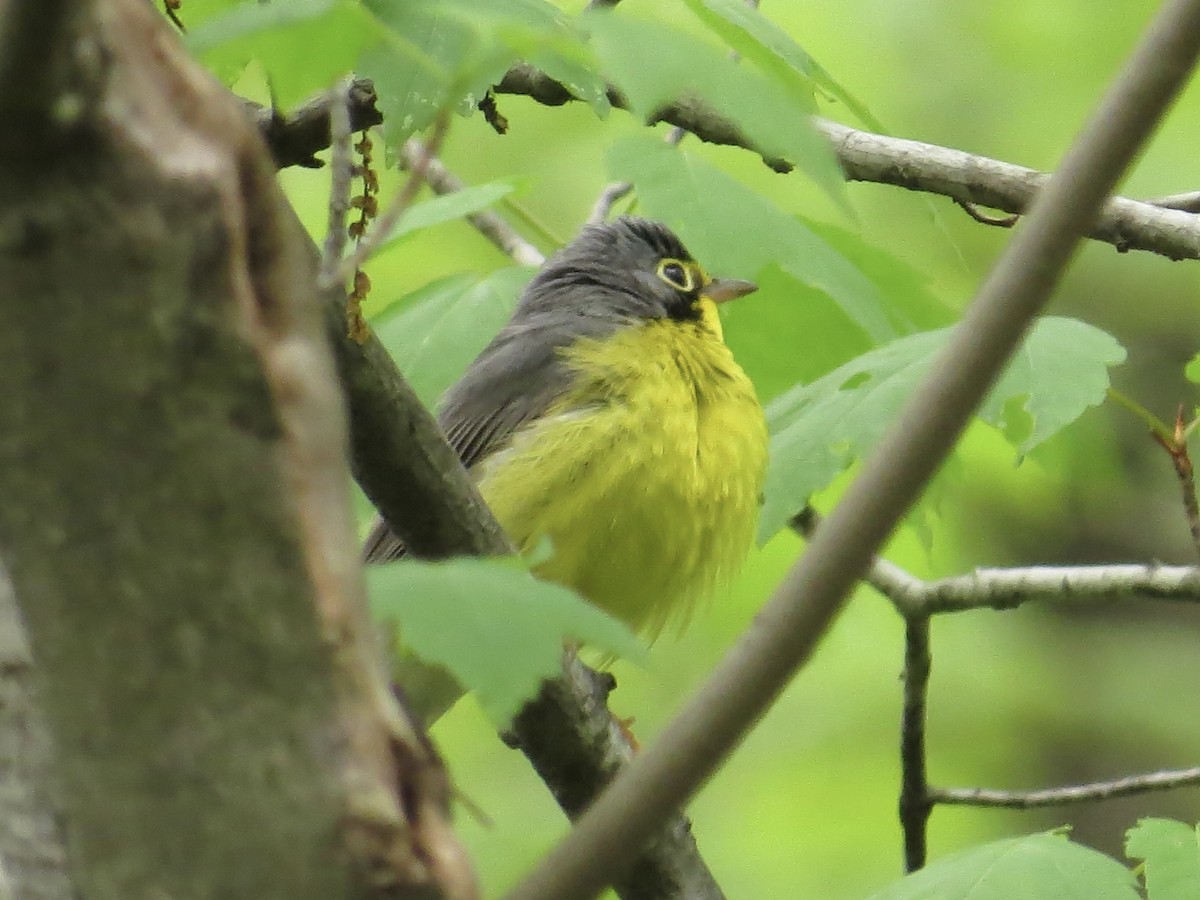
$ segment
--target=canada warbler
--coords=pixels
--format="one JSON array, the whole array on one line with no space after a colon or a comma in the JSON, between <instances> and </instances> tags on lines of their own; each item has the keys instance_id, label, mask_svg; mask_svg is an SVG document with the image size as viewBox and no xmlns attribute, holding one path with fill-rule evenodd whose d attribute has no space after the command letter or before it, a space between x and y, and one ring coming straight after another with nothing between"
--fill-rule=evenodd
<instances>
[{"instance_id":1,"label":"canada warbler","mask_svg":"<svg viewBox=\"0 0 1200 900\"><path fill-rule=\"evenodd\" d=\"M751 282L710 278L673 233L661 224L635 217L589 227L548 261L526 288L510 320L442 399L439 423L515 547L526 552L548 538L551 554L533 569L539 577L561 583L652 638L670 623L684 623L697 601L740 566L753 539L767 455L767 431L755 390L725 344L716 305L755 290ZM366 539L365 560L384 561L403 555L402 544L380 519Z\"/></svg>"}]
</instances>

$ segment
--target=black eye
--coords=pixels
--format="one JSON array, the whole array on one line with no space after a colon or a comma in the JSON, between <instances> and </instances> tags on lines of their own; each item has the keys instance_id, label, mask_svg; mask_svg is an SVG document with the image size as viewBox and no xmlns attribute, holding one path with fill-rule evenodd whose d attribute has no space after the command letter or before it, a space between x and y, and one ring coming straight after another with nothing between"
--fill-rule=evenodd
<instances>
[{"instance_id":1,"label":"black eye","mask_svg":"<svg viewBox=\"0 0 1200 900\"><path fill-rule=\"evenodd\" d=\"M692 270L679 261L672 259L664 259L658 264L657 276L677 290L684 292L691 291L695 285Z\"/></svg>"}]
</instances>

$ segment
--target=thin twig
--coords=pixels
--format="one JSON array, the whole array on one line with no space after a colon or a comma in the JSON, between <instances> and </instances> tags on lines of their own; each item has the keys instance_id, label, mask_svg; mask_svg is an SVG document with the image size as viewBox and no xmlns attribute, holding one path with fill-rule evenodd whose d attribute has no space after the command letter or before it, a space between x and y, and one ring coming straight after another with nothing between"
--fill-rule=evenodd
<instances>
[{"instance_id":1,"label":"thin twig","mask_svg":"<svg viewBox=\"0 0 1200 900\"><path fill-rule=\"evenodd\" d=\"M637 849L714 772L807 660L876 552L952 448L976 408L1044 304L1102 203L1187 79L1200 53L1200 0L1173 0L1158 14L1049 183L1038 197L950 340L839 504L752 626L660 736L614 779L567 835L508 896L513 900L593 896L609 884Z\"/></svg>"},{"instance_id":2,"label":"thin twig","mask_svg":"<svg viewBox=\"0 0 1200 900\"><path fill-rule=\"evenodd\" d=\"M1159 418L1136 401L1117 389L1110 386L1106 391L1106 397L1119 405L1143 422L1152 434L1166 441L1173 441L1173 429L1168 426Z\"/></svg>"},{"instance_id":3,"label":"thin twig","mask_svg":"<svg viewBox=\"0 0 1200 900\"><path fill-rule=\"evenodd\" d=\"M1013 609L1028 602L1085 598L1093 600L1149 599L1200 603L1200 567L1151 564L1116 564L1092 566L1039 566L1008 568L980 568L968 574L925 582L885 559L876 556L864 579L891 601L899 614L907 619L919 619L938 614L986 608L997 610ZM811 538L821 522L821 516L810 506L792 519L791 528L803 537Z\"/></svg>"},{"instance_id":4,"label":"thin twig","mask_svg":"<svg viewBox=\"0 0 1200 900\"><path fill-rule=\"evenodd\" d=\"M178 9L181 4L181 0L163 0L164 11L169 20L172 22L181 33L186 33L187 29L178 14Z\"/></svg>"},{"instance_id":5,"label":"thin twig","mask_svg":"<svg viewBox=\"0 0 1200 900\"><path fill-rule=\"evenodd\" d=\"M604 188L593 205L587 221L591 224L603 222L611 212L613 206L633 190L633 185L629 182L619 181L611 183ZM688 133L683 129L675 125L669 131L663 141L669 145L677 146Z\"/></svg>"},{"instance_id":6,"label":"thin twig","mask_svg":"<svg viewBox=\"0 0 1200 900\"><path fill-rule=\"evenodd\" d=\"M972 219L978 223L1001 228L1012 228L1019 220L1019 215L1012 214L1003 216L994 216L983 212L977 204L962 200L956 200L955 203Z\"/></svg>"},{"instance_id":7,"label":"thin twig","mask_svg":"<svg viewBox=\"0 0 1200 900\"><path fill-rule=\"evenodd\" d=\"M355 270L360 268L375 250L385 241L424 183L425 175L430 159L438 153L448 128L451 113L444 109L438 113L426 145L427 151L422 157L416 160L410 170L408 178L384 213L377 219L373 228L342 263L339 269L337 280L341 281L349 277Z\"/></svg>"},{"instance_id":8,"label":"thin twig","mask_svg":"<svg viewBox=\"0 0 1200 900\"><path fill-rule=\"evenodd\" d=\"M930 628L929 618L912 618L905 623L905 666L903 676L904 694L901 731L901 790L899 800L899 816L904 837L905 870L910 873L924 866L927 852L927 825L932 806L926 772L926 710L928 683L931 669Z\"/></svg>"},{"instance_id":9,"label":"thin twig","mask_svg":"<svg viewBox=\"0 0 1200 900\"><path fill-rule=\"evenodd\" d=\"M1153 438L1170 456L1181 491L1181 498L1193 545L1200 556L1200 505L1197 500L1194 470L1189 451L1187 439L1189 428L1183 417L1183 408L1182 403L1178 409L1171 438L1166 438L1156 431L1151 432Z\"/></svg>"},{"instance_id":10,"label":"thin twig","mask_svg":"<svg viewBox=\"0 0 1200 900\"><path fill-rule=\"evenodd\" d=\"M327 91L314 97L289 114L251 101L243 101L269 148L278 168L297 166L307 168L319 168L323 164L315 155L330 145L332 127L330 118L335 92ZM383 119L377 107L373 83L369 79L355 78L350 85L348 98L351 132L362 131L381 124Z\"/></svg>"},{"instance_id":11,"label":"thin twig","mask_svg":"<svg viewBox=\"0 0 1200 900\"><path fill-rule=\"evenodd\" d=\"M531 243L524 238L503 218L489 209L467 215L466 219L478 232L519 265L540 266L545 262L545 256ZM423 156L426 160L425 181L436 194L445 195L461 191L465 185L458 177L448 170L442 162L430 154L424 144L416 139L410 139L401 148L401 164L410 170Z\"/></svg>"},{"instance_id":12,"label":"thin twig","mask_svg":"<svg viewBox=\"0 0 1200 900\"><path fill-rule=\"evenodd\" d=\"M351 126L349 108L350 79L344 79L335 89L330 114L331 138L331 183L328 207L327 231L324 242L318 280L320 291L328 290L336 284L342 258L344 254L348 236L346 224L353 173L351 149Z\"/></svg>"},{"instance_id":13,"label":"thin twig","mask_svg":"<svg viewBox=\"0 0 1200 900\"><path fill-rule=\"evenodd\" d=\"M935 804L1025 809L1065 805L1111 799L1118 797L1200 785L1200 766L1177 770L1166 770L1102 782L1030 791L1010 791L980 788L931 788L930 797Z\"/></svg>"}]
</instances>

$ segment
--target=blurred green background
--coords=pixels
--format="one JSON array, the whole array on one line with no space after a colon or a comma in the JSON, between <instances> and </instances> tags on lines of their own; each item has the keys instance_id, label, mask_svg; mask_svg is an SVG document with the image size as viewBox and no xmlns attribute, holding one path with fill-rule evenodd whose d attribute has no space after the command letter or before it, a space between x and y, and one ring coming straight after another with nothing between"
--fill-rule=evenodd
<instances>
[{"instance_id":1,"label":"blurred green background","mask_svg":"<svg viewBox=\"0 0 1200 900\"><path fill-rule=\"evenodd\" d=\"M1200 754L1200 621L1194 608L1133 603L1102 605L1080 599L1064 605L954 615L934 621L929 773L934 784L1032 788L1196 763ZM901 874L901 844L896 816L902 623L882 598L862 588L808 667L690 808L701 847L729 897L862 898ZM1042 169L1052 168L1157 6L1147 0L846 0L837 3L791 1L762 7L896 134ZM1130 414L1102 407L1016 467L1012 448L984 425L973 428L946 483L928 547L907 527L892 542L887 557L923 577L957 573L982 565L1194 560L1169 461ZM1131 352L1114 383L1163 418L1196 399L1181 367L1200 345L1196 299L1197 264L1085 246L1051 308L1109 330ZM442 158L469 184L516 175L524 182L516 202L561 241L575 233L607 180L604 155L613 141L641 127L621 111L600 122L582 103L549 110L516 96L498 98L511 132L500 138L479 117L456 119ZM972 222L947 201L878 185L850 185L857 220L849 220L799 176L774 175L747 153L689 143L689 148L771 197L783 208L852 229L925 275L934 293L952 309L963 306L1010 235ZM522 757L505 747L469 698L433 730L461 792L487 814L488 825L461 811L458 820L490 897L509 885L566 829L565 821ZM744 627L803 546L784 535L753 556L743 577L681 636L660 638L645 671L618 664L613 709L648 743ZM1119 856L1123 830L1144 814L1200 819L1197 792L1179 791L1075 808L1026 813L940 808L931 816L931 857L993 837L1073 823L1075 837ZM423 233L372 264L371 314L442 274L500 268L509 261L463 223ZM1128 196L1151 197L1196 188L1200 139L1200 88L1192 87L1121 189ZM328 176L324 172L288 171L285 185L315 232L323 228ZM788 343L770 360L742 359L748 370L779 377L789 355L804 372L805 340L819 346L820 335L779 334ZM740 317L755 318L746 307L731 314L726 331L736 345ZM682 5L661 4L662 15L688 21ZM816 502L826 511L837 501L837 485ZM824 114L856 125L835 104ZM648 0L625 0L629 7L652 8Z\"/></svg>"}]
</instances>

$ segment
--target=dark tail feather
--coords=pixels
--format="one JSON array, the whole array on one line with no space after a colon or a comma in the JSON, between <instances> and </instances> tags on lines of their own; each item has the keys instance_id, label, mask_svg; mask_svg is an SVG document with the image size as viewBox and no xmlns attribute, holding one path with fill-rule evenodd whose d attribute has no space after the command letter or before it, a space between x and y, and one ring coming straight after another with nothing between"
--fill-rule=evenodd
<instances>
[{"instance_id":1,"label":"dark tail feather","mask_svg":"<svg viewBox=\"0 0 1200 900\"><path fill-rule=\"evenodd\" d=\"M391 530L383 518L377 515L374 520L372 527L363 545L362 554L363 561L368 564L375 563L384 563L396 560L406 556L406 550L403 543Z\"/></svg>"}]
</instances>

